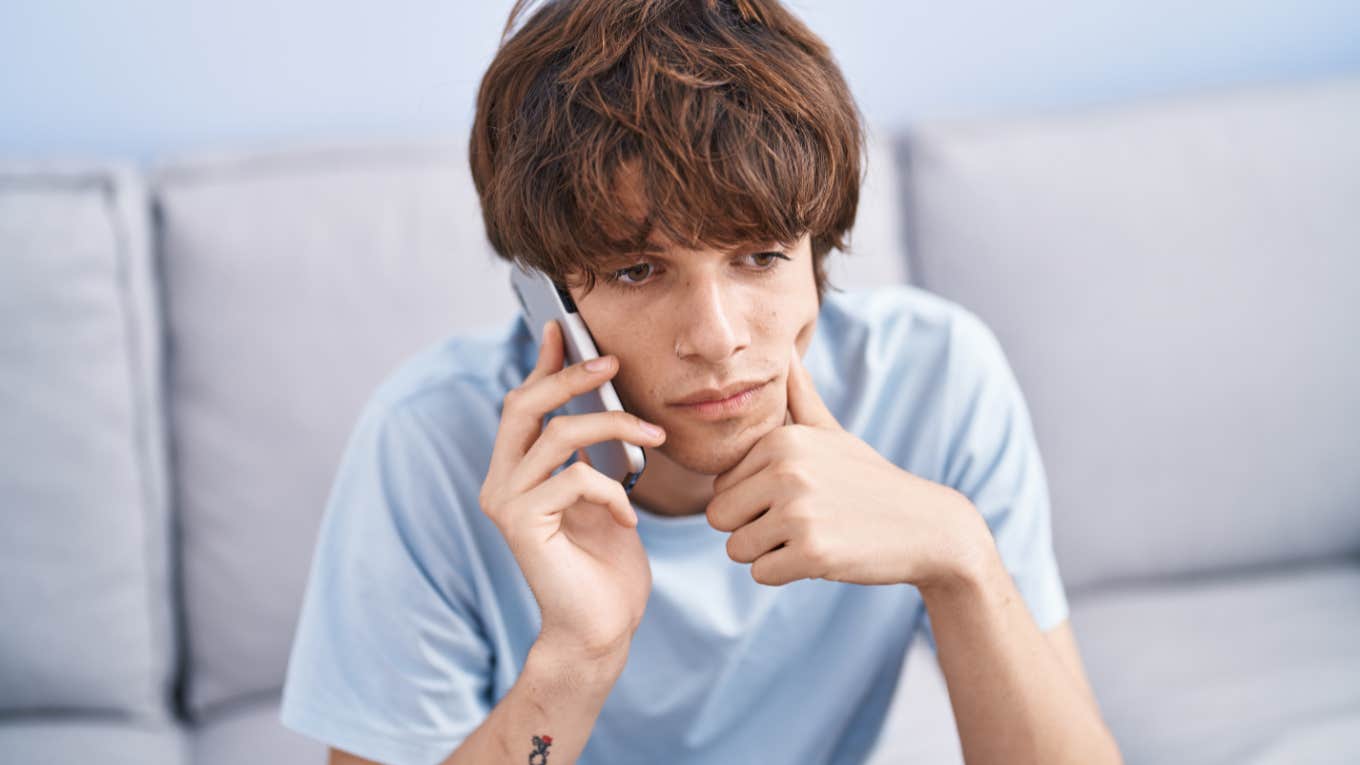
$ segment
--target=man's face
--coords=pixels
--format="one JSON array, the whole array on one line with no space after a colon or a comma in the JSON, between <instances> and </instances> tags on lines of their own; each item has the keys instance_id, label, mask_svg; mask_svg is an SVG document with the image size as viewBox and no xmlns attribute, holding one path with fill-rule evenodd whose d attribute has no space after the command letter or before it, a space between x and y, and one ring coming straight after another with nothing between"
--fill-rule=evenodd
<instances>
[{"instance_id":1,"label":"man's face","mask_svg":"<svg viewBox=\"0 0 1360 765\"><path fill-rule=\"evenodd\" d=\"M819 306L807 234L794 245L760 244L729 251L666 248L620 264L610 264L612 279L601 278L588 294L579 284L571 287L572 296L601 353L618 356L621 368L613 381L625 409L666 429L667 439L659 451L683 467L699 473L716 474L735 466L759 438L786 422L786 375L795 343L805 350L815 327ZM722 398L702 393L707 390L727 391L732 388L755 390L726 405L692 406L681 402L694 397Z\"/></svg>"}]
</instances>

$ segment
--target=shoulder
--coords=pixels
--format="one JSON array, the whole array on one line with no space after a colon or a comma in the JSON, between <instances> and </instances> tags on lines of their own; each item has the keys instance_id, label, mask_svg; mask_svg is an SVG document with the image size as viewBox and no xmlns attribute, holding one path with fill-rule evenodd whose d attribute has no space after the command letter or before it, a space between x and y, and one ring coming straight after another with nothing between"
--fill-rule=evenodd
<instances>
[{"instance_id":1,"label":"shoulder","mask_svg":"<svg viewBox=\"0 0 1360 765\"><path fill-rule=\"evenodd\" d=\"M369 398L352 430L337 469L328 503L326 533L331 544L373 548L373 555L381 555L377 541L382 533L401 540L401 548L423 560L443 559L438 545L454 539L450 544L468 544L483 531L476 498L490 462L505 392L523 381L522 346L533 343L526 329L509 322L503 326L448 336L407 358L383 379Z\"/></svg>"},{"instance_id":2,"label":"shoulder","mask_svg":"<svg viewBox=\"0 0 1360 765\"><path fill-rule=\"evenodd\" d=\"M1002 357L1000 345L993 331L975 312L953 300L913 285L898 284L828 294L824 301L819 321L825 324L825 337L840 348L886 369L944 372L954 375L976 376L994 368Z\"/></svg>"},{"instance_id":3,"label":"shoulder","mask_svg":"<svg viewBox=\"0 0 1360 765\"><path fill-rule=\"evenodd\" d=\"M532 336L517 315L513 320L501 325L452 334L410 356L384 378L372 393L360 416L360 427L389 429L415 426L422 423L465 442L475 442L480 434L492 440L505 394L523 381L533 363Z\"/></svg>"},{"instance_id":4,"label":"shoulder","mask_svg":"<svg viewBox=\"0 0 1360 765\"><path fill-rule=\"evenodd\" d=\"M1017 395L1012 375L994 333L975 312L950 299L913 285L895 285L829 294L823 303L814 347L806 359L819 391L842 425L906 470L946 483L952 457L962 445L972 446L990 428L998 427L997 409L1012 406Z\"/></svg>"}]
</instances>

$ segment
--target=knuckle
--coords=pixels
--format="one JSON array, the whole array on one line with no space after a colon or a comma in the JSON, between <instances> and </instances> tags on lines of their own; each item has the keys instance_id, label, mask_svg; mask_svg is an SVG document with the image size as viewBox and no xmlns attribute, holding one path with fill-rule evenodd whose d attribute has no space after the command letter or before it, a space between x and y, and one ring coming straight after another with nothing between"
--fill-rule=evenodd
<instances>
[{"instance_id":1,"label":"knuckle","mask_svg":"<svg viewBox=\"0 0 1360 765\"><path fill-rule=\"evenodd\" d=\"M777 584L777 580L773 575L768 566L761 565L762 561L757 561L752 564L750 572L752 577L757 583L765 585L773 585Z\"/></svg>"},{"instance_id":2,"label":"knuckle","mask_svg":"<svg viewBox=\"0 0 1360 765\"><path fill-rule=\"evenodd\" d=\"M799 439L797 429L799 425L789 425L778 428L770 435L770 441L772 446L780 450L785 450L797 444Z\"/></svg>"},{"instance_id":3,"label":"knuckle","mask_svg":"<svg viewBox=\"0 0 1360 765\"><path fill-rule=\"evenodd\" d=\"M551 441L557 441L561 440L565 437L568 424L565 417L555 417L548 420L542 432L542 437Z\"/></svg>"},{"instance_id":4,"label":"knuckle","mask_svg":"<svg viewBox=\"0 0 1360 765\"><path fill-rule=\"evenodd\" d=\"M492 500L483 504L482 507L484 513L487 517L498 525L501 525L501 519L508 515L505 511L503 503L493 498Z\"/></svg>"},{"instance_id":5,"label":"knuckle","mask_svg":"<svg viewBox=\"0 0 1360 765\"><path fill-rule=\"evenodd\" d=\"M729 531L729 529L721 507L718 503L714 502L709 504L706 514L710 526L717 530L724 531Z\"/></svg>"},{"instance_id":6,"label":"knuckle","mask_svg":"<svg viewBox=\"0 0 1360 765\"><path fill-rule=\"evenodd\" d=\"M804 543L803 555L814 570L819 571L825 570L830 562L831 554L827 544L815 537L811 537Z\"/></svg>"},{"instance_id":7,"label":"knuckle","mask_svg":"<svg viewBox=\"0 0 1360 765\"><path fill-rule=\"evenodd\" d=\"M811 484L811 477L806 469L797 463L787 459L783 459L778 461L774 469L775 474L781 482L799 488L809 488Z\"/></svg>"},{"instance_id":8,"label":"knuckle","mask_svg":"<svg viewBox=\"0 0 1360 765\"><path fill-rule=\"evenodd\" d=\"M792 499L785 504L782 510L785 518L801 527L805 527L809 525L813 517L812 509L810 503L800 499Z\"/></svg>"},{"instance_id":9,"label":"knuckle","mask_svg":"<svg viewBox=\"0 0 1360 765\"><path fill-rule=\"evenodd\" d=\"M740 538L734 534L729 537L726 543L726 550L728 557L735 561L740 562L745 561L744 553L744 549Z\"/></svg>"},{"instance_id":10,"label":"knuckle","mask_svg":"<svg viewBox=\"0 0 1360 765\"><path fill-rule=\"evenodd\" d=\"M515 414L520 413L524 406L525 402L526 390L522 387L516 387L509 390L503 398L502 403L503 411Z\"/></svg>"},{"instance_id":11,"label":"knuckle","mask_svg":"<svg viewBox=\"0 0 1360 765\"><path fill-rule=\"evenodd\" d=\"M479 494L479 504L485 513L489 516L494 516L499 506L502 502L500 496L500 492L497 485L487 480L481 488Z\"/></svg>"},{"instance_id":12,"label":"knuckle","mask_svg":"<svg viewBox=\"0 0 1360 765\"><path fill-rule=\"evenodd\" d=\"M596 471L590 466L583 462L575 462L564 470L574 482L584 482L592 480Z\"/></svg>"}]
</instances>

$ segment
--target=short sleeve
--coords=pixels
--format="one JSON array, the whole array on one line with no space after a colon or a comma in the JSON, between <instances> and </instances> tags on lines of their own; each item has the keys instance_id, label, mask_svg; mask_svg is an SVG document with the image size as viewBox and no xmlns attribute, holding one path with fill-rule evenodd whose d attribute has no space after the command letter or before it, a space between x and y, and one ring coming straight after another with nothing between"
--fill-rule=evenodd
<instances>
[{"instance_id":1,"label":"short sleeve","mask_svg":"<svg viewBox=\"0 0 1360 765\"><path fill-rule=\"evenodd\" d=\"M482 477L458 474L459 464L432 434L438 431L428 416L409 402L378 407L371 403L352 434L333 483L310 568L310 575L292 647L283 696L281 719L285 726L360 757L396 765L427 765L444 760L489 713L493 653L479 623L467 568L473 556L456 485Z\"/></svg>"},{"instance_id":2,"label":"short sleeve","mask_svg":"<svg viewBox=\"0 0 1360 765\"><path fill-rule=\"evenodd\" d=\"M1005 566L1041 631L1049 631L1068 617L1068 605L1052 542L1050 499L1045 472L1028 409L1017 380L994 333L974 314L964 311L952 329L950 352L945 445L942 482L966 495L984 517ZM937 647L927 614L923 611L921 627L933 651Z\"/></svg>"}]
</instances>

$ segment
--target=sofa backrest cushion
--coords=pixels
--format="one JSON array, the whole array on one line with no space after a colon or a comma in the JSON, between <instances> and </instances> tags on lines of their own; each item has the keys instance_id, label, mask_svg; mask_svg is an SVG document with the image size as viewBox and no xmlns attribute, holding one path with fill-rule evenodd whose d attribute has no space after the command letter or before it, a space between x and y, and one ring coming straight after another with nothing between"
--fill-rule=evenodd
<instances>
[{"instance_id":1,"label":"sofa backrest cushion","mask_svg":"<svg viewBox=\"0 0 1360 765\"><path fill-rule=\"evenodd\" d=\"M976 310L1001 339L1027 396L1050 478L1057 552L1069 587L1128 577L1168 576L1360 551L1360 265L1360 79L1205 93L1156 103L987 123L922 125L906 141L909 257L919 284Z\"/></svg>"},{"instance_id":2,"label":"sofa backrest cushion","mask_svg":"<svg viewBox=\"0 0 1360 765\"><path fill-rule=\"evenodd\" d=\"M188 705L199 716L238 697L280 689L319 521L342 448L365 399L405 357L452 334L505 323L517 310L503 264L490 251L467 165L466 142L452 141L282 149L173 161L157 170L155 182L167 286L173 444L177 460L189 650ZM833 282L843 286L904 280L895 213L894 161L888 153L872 160L860 227L853 240L854 259L833 270Z\"/></svg>"},{"instance_id":3,"label":"sofa backrest cushion","mask_svg":"<svg viewBox=\"0 0 1360 765\"><path fill-rule=\"evenodd\" d=\"M160 328L153 281L145 192L134 171L123 167L83 167L51 164L0 164L0 496L3 500L0 545L0 715L37 709L154 718L166 716L175 653L170 602L165 440L161 397Z\"/></svg>"}]
</instances>

